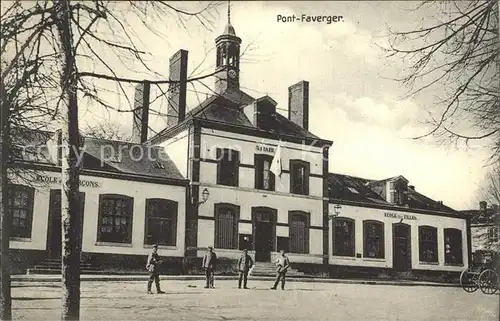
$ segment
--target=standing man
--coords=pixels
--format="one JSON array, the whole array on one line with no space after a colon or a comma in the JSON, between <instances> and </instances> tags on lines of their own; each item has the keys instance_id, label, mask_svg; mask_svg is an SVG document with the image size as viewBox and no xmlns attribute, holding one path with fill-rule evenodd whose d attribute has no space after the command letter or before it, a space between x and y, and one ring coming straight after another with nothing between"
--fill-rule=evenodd
<instances>
[{"instance_id":1,"label":"standing man","mask_svg":"<svg viewBox=\"0 0 500 321\"><path fill-rule=\"evenodd\" d=\"M243 279L244 289L248 289L247 286L247 280L249 272L253 265L253 261L251 257L247 253L247 249L244 249L241 256L238 261L238 267L239 275L238 288L241 289L242 278Z\"/></svg>"},{"instance_id":2,"label":"standing man","mask_svg":"<svg viewBox=\"0 0 500 321\"><path fill-rule=\"evenodd\" d=\"M277 267L277 275L276 280L273 287L270 289L276 290L279 283L281 279L281 289L284 290L285 284L285 278L287 270L290 266L289 258L285 256L285 252L286 251L282 250L280 251L280 255L278 258L276 263Z\"/></svg>"},{"instance_id":3,"label":"standing man","mask_svg":"<svg viewBox=\"0 0 500 321\"><path fill-rule=\"evenodd\" d=\"M214 273L216 266L217 257L213 250L212 246L208 246L208 252L204 255L202 263L202 267L205 269L206 279L206 284L205 288L214 288Z\"/></svg>"},{"instance_id":4,"label":"standing man","mask_svg":"<svg viewBox=\"0 0 500 321\"><path fill-rule=\"evenodd\" d=\"M147 288L147 292L148 294L152 294L151 288L153 281L155 282L157 293L161 294L166 292L161 291L160 286L159 271L159 267L162 262L159 258L159 254L158 256L157 251L158 247L156 243L155 245L154 243L153 248L151 255L150 253L147 260L146 268L149 272L149 278Z\"/></svg>"}]
</instances>

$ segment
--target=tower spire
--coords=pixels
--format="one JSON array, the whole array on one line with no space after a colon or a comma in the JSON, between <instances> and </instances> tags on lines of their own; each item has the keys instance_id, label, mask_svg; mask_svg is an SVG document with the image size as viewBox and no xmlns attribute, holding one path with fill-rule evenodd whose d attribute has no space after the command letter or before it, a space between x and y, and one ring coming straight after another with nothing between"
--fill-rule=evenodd
<instances>
[{"instance_id":1,"label":"tower spire","mask_svg":"<svg viewBox=\"0 0 500 321\"><path fill-rule=\"evenodd\" d=\"M231 23L231 19L229 18L231 18L230 15L230 0L228 0L228 23L230 24Z\"/></svg>"}]
</instances>

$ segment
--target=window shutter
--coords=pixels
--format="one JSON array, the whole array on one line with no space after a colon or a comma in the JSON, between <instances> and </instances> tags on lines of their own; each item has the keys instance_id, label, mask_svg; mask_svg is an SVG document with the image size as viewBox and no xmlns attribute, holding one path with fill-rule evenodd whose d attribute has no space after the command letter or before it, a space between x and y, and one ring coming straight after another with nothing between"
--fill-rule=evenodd
<instances>
[{"instance_id":1,"label":"window shutter","mask_svg":"<svg viewBox=\"0 0 500 321\"><path fill-rule=\"evenodd\" d=\"M262 189L263 185L263 160L261 156L256 154L254 157L255 175L255 188L258 189Z\"/></svg>"},{"instance_id":2,"label":"window shutter","mask_svg":"<svg viewBox=\"0 0 500 321\"><path fill-rule=\"evenodd\" d=\"M222 150L219 148L217 148L216 151L217 169L217 184L221 184L222 180L221 173L222 175L222 165L221 167L222 159Z\"/></svg>"},{"instance_id":3,"label":"window shutter","mask_svg":"<svg viewBox=\"0 0 500 321\"><path fill-rule=\"evenodd\" d=\"M270 189L271 191L275 191L275 177L274 173L270 172L269 173L269 183ZM270 164L272 164L272 158L270 158Z\"/></svg>"},{"instance_id":4,"label":"window shutter","mask_svg":"<svg viewBox=\"0 0 500 321\"><path fill-rule=\"evenodd\" d=\"M309 182L310 170L309 163L306 163L304 166L304 180L303 185L304 183L303 190L305 195L309 195Z\"/></svg>"},{"instance_id":5,"label":"window shutter","mask_svg":"<svg viewBox=\"0 0 500 321\"><path fill-rule=\"evenodd\" d=\"M296 167L295 165L291 160L289 164L290 168L290 191L291 193L295 193L296 192L295 183L296 179L295 178L297 174L296 171Z\"/></svg>"},{"instance_id":6,"label":"window shutter","mask_svg":"<svg viewBox=\"0 0 500 321\"><path fill-rule=\"evenodd\" d=\"M101 230L103 211L103 206L104 196L105 195L101 194L99 196L99 204L98 215L97 234L97 240L98 242L102 241L102 234Z\"/></svg>"},{"instance_id":7,"label":"window shutter","mask_svg":"<svg viewBox=\"0 0 500 321\"><path fill-rule=\"evenodd\" d=\"M151 213L151 204L152 200L150 199L146 199L145 214L145 227L144 240L144 244L151 244L151 243L148 237L150 232L149 229L149 224Z\"/></svg>"},{"instance_id":8,"label":"window shutter","mask_svg":"<svg viewBox=\"0 0 500 321\"><path fill-rule=\"evenodd\" d=\"M232 158L231 158L233 166L233 178L234 186L239 186L239 171L240 155L239 151L232 150Z\"/></svg>"},{"instance_id":9,"label":"window shutter","mask_svg":"<svg viewBox=\"0 0 500 321\"><path fill-rule=\"evenodd\" d=\"M171 244L172 246L176 246L177 230L178 207L178 202L176 202L170 201L170 205L169 208L171 220L170 221L172 225L171 231L173 231L172 235L171 236Z\"/></svg>"}]
</instances>

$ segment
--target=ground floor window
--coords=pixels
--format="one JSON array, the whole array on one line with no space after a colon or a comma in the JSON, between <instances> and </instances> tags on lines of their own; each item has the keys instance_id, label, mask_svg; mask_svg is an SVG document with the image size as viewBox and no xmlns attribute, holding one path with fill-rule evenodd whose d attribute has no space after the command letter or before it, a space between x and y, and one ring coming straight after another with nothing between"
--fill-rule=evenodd
<instances>
[{"instance_id":1,"label":"ground floor window","mask_svg":"<svg viewBox=\"0 0 500 321\"><path fill-rule=\"evenodd\" d=\"M298 211L290 211L289 214L289 251L292 253L302 253L306 254L309 253L309 213Z\"/></svg>"},{"instance_id":2,"label":"ground floor window","mask_svg":"<svg viewBox=\"0 0 500 321\"><path fill-rule=\"evenodd\" d=\"M462 234L461 230L457 229L450 228L448 229L444 229L445 259L445 263L450 264L463 264L462 249Z\"/></svg>"},{"instance_id":3,"label":"ground floor window","mask_svg":"<svg viewBox=\"0 0 500 321\"><path fill-rule=\"evenodd\" d=\"M11 185L9 195L9 206L11 210L12 224L12 228L10 233L10 237L30 238L32 230L33 209L34 197L34 188L28 186L18 185Z\"/></svg>"},{"instance_id":4,"label":"ground floor window","mask_svg":"<svg viewBox=\"0 0 500 321\"><path fill-rule=\"evenodd\" d=\"M348 218L336 218L333 222L333 242L332 247L334 256L340 256L355 257L355 220Z\"/></svg>"},{"instance_id":5,"label":"ground floor window","mask_svg":"<svg viewBox=\"0 0 500 321\"><path fill-rule=\"evenodd\" d=\"M145 244L156 244L170 246L176 246L177 232L178 203L174 201L166 199L146 199L146 214L145 237Z\"/></svg>"},{"instance_id":6,"label":"ground floor window","mask_svg":"<svg viewBox=\"0 0 500 321\"><path fill-rule=\"evenodd\" d=\"M364 257L371 258L385 258L384 237L384 223L377 221L372 221L368 220L363 222L364 248Z\"/></svg>"},{"instance_id":7,"label":"ground floor window","mask_svg":"<svg viewBox=\"0 0 500 321\"><path fill-rule=\"evenodd\" d=\"M239 210L239 206L231 204L216 204L215 207L215 245L214 243L215 248L226 249L238 249L238 230Z\"/></svg>"},{"instance_id":8,"label":"ground floor window","mask_svg":"<svg viewBox=\"0 0 500 321\"><path fill-rule=\"evenodd\" d=\"M437 233L437 228L430 226L419 226L419 260L422 262L433 262L438 263L438 256Z\"/></svg>"},{"instance_id":9,"label":"ground floor window","mask_svg":"<svg viewBox=\"0 0 500 321\"><path fill-rule=\"evenodd\" d=\"M101 194L100 196L99 205L98 241L102 242L123 243L131 243L132 237L133 200L133 198L124 195L112 194Z\"/></svg>"}]
</instances>

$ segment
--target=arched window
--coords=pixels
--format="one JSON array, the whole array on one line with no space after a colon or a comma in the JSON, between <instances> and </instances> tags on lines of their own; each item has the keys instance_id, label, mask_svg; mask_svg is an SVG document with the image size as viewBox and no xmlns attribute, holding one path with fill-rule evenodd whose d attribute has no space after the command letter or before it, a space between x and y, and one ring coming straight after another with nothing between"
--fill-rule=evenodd
<instances>
[{"instance_id":1,"label":"arched window","mask_svg":"<svg viewBox=\"0 0 500 321\"><path fill-rule=\"evenodd\" d=\"M334 256L342 256L355 257L355 220L348 218L336 218L333 222L333 242L332 247Z\"/></svg>"},{"instance_id":2,"label":"arched window","mask_svg":"<svg viewBox=\"0 0 500 321\"><path fill-rule=\"evenodd\" d=\"M303 253L305 254L309 253L309 234L310 218L310 214L305 212L299 211L289 211L289 251L292 253Z\"/></svg>"},{"instance_id":3,"label":"arched window","mask_svg":"<svg viewBox=\"0 0 500 321\"><path fill-rule=\"evenodd\" d=\"M437 234L437 228L430 226L419 226L419 260L422 262L433 262L438 263L438 257Z\"/></svg>"},{"instance_id":4,"label":"arched window","mask_svg":"<svg viewBox=\"0 0 500 321\"><path fill-rule=\"evenodd\" d=\"M146 213L145 236L145 244L155 244L171 246L176 246L177 232L178 203L174 201L166 199L146 199Z\"/></svg>"},{"instance_id":5,"label":"arched window","mask_svg":"<svg viewBox=\"0 0 500 321\"><path fill-rule=\"evenodd\" d=\"M379 221L365 220L367 221L363 221L364 248L364 257L371 258L385 258L384 229L384 224Z\"/></svg>"},{"instance_id":6,"label":"arched window","mask_svg":"<svg viewBox=\"0 0 500 321\"><path fill-rule=\"evenodd\" d=\"M461 230L452 228L444 229L444 239L445 263L450 264L463 264L462 243L462 234Z\"/></svg>"},{"instance_id":7,"label":"arched window","mask_svg":"<svg viewBox=\"0 0 500 321\"><path fill-rule=\"evenodd\" d=\"M220 203L215 205L215 245L214 243L215 248L226 249L238 249L238 232L239 210L239 206L231 204L226 204Z\"/></svg>"},{"instance_id":8,"label":"arched window","mask_svg":"<svg viewBox=\"0 0 500 321\"><path fill-rule=\"evenodd\" d=\"M34 188L32 187L21 185L10 185L9 198L9 206L11 211L12 223L12 227L10 235L11 237L30 238L32 230L34 195Z\"/></svg>"},{"instance_id":9,"label":"arched window","mask_svg":"<svg viewBox=\"0 0 500 321\"><path fill-rule=\"evenodd\" d=\"M131 243L132 237L133 200L133 198L124 195L114 194L101 194L99 198L99 211L98 234L98 241L101 242L124 243Z\"/></svg>"}]
</instances>

